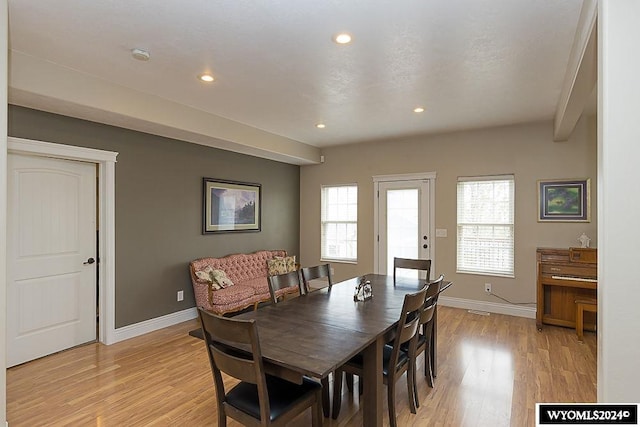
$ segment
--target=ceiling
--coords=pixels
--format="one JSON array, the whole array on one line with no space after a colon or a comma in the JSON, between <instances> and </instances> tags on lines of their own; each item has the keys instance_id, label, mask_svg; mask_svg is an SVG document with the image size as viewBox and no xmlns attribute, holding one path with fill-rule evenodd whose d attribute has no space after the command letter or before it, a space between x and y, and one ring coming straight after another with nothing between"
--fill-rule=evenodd
<instances>
[{"instance_id":1,"label":"ceiling","mask_svg":"<svg viewBox=\"0 0 640 427\"><path fill-rule=\"evenodd\" d=\"M266 1L162 0L111 1L103 0L9 0L10 61L9 102L198 142L198 135L207 135L221 147L235 138L218 130L237 126L247 140L268 135L275 144L298 144L310 150L342 144L552 119L557 109L582 6L582 0L347 0L272 0ZM126 95L144 99L147 111L152 103L190 112L191 128L186 125L182 136L168 133L167 128L180 128L167 119L136 116ZM65 92L80 92L64 100L56 73L73 75ZM351 33L353 40L349 45L337 45L331 38L342 30ZM132 59L132 48L141 48L151 53L148 62ZM211 72L217 80L207 84L196 79L203 72ZM113 88L96 94L89 85ZM417 105L426 108L422 114L412 112ZM325 123L325 129L316 128L317 123ZM95 98L79 100L83 94Z\"/></svg>"}]
</instances>

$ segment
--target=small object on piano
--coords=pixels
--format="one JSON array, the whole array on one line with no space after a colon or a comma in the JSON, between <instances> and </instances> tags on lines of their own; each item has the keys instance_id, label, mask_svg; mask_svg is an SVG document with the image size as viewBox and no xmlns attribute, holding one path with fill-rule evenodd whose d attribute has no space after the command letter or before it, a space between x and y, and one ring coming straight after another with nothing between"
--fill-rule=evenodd
<instances>
[{"instance_id":1,"label":"small object on piano","mask_svg":"<svg viewBox=\"0 0 640 427\"><path fill-rule=\"evenodd\" d=\"M590 241L591 239L583 232L579 238L577 239L581 244L581 248L589 248Z\"/></svg>"}]
</instances>

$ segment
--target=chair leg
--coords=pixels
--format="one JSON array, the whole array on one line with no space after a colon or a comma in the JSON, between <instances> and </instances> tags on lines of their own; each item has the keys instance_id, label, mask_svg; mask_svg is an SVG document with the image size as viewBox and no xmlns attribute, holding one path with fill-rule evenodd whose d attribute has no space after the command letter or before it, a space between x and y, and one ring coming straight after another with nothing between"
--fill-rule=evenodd
<instances>
[{"instance_id":1,"label":"chair leg","mask_svg":"<svg viewBox=\"0 0 640 427\"><path fill-rule=\"evenodd\" d=\"M227 425L226 418L227 418L225 413L223 409L219 406L218 409L218 426L221 427L226 427Z\"/></svg>"},{"instance_id":2,"label":"chair leg","mask_svg":"<svg viewBox=\"0 0 640 427\"><path fill-rule=\"evenodd\" d=\"M342 380L343 374L342 376L343 371L339 369L334 372L334 381L332 418L337 419L339 415L341 407L342 393Z\"/></svg>"},{"instance_id":3,"label":"chair leg","mask_svg":"<svg viewBox=\"0 0 640 427\"><path fill-rule=\"evenodd\" d=\"M389 415L390 427L397 427L396 417L395 404L395 379L390 377L388 379L388 409Z\"/></svg>"},{"instance_id":4,"label":"chair leg","mask_svg":"<svg viewBox=\"0 0 640 427\"><path fill-rule=\"evenodd\" d=\"M328 418L331 415L330 410L330 404L329 381L328 377L326 377L321 379L322 391L322 408L324 416Z\"/></svg>"},{"instance_id":5,"label":"chair leg","mask_svg":"<svg viewBox=\"0 0 640 427\"><path fill-rule=\"evenodd\" d=\"M419 406L417 395L417 391L415 379L415 358L412 358L409 362L407 373L407 385L408 395L410 406L410 410L412 414L417 414L416 407Z\"/></svg>"},{"instance_id":6,"label":"chair leg","mask_svg":"<svg viewBox=\"0 0 640 427\"><path fill-rule=\"evenodd\" d=\"M427 377L427 381L428 385L432 388L434 387L434 380L435 376L432 367L433 367L432 354L431 342L432 334L432 329L429 329L426 338L426 343L424 352L425 358L424 356L425 370L425 376Z\"/></svg>"},{"instance_id":7,"label":"chair leg","mask_svg":"<svg viewBox=\"0 0 640 427\"><path fill-rule=\"evenodd\" d=\"M346 381L347 387L350 393L353 393L354 381L354 375L351 373L346 373L345 378L346 376Z\"/></svg>"},{"instance_id":8,"label":"chair leg","mask_svg":"<svg viewBox=\"0 0 640 427\"><path fill-rule=\"evenodd\" d=\"M427 379L427 383L429 387L434 388L434 378L432 370L431 357L430 352L425 352L425 375Z\"/></svg>"}]
</instances>

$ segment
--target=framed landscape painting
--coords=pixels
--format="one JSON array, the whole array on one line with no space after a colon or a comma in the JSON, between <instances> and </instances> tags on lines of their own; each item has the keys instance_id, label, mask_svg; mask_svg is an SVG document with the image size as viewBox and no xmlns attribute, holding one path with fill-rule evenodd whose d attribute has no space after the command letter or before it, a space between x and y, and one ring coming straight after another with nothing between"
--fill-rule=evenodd
<instances>
[{"instance_id":1,"label":"framed landscape painting","mask_svg":"<svg viewBox=\"0 0 640 427\"><path fill-rule=\"evenodd\" d=\"M539 212L538 221L543 222L547 221L552 222L590 222L590 179L574 179L572 180L542 180L538 181L538 188Z\"/></svg>"},{"instance_id":2,"label":"framed landscape painting","mask_svg":"<svg viewBox=\"0 0 640 427\"><path fill-rule=\"evenodd\" d=\"M247 231L261 231L261 184L207 178L203 178L203 234L222 232Z\"/></svg>"}]
</instances>

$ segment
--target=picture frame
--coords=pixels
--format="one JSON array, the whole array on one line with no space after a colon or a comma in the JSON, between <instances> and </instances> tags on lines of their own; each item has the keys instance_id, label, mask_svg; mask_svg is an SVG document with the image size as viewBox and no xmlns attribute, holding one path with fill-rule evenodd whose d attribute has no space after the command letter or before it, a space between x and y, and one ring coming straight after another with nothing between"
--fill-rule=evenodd
<instances>
[{"instance_id":1,"label":"picture frame","mask_svg":"<svg viewBox=\"0 0 640 427\"><path fill-rule=\"evenodd\" d=\"M590 178L582 179L538 180L538 222L590 222Z\"/></svg>"},{"instance_id":2,"label":"picture frame","mask_svg":"<svg viewBox=\"0 0 640 427\"><path fill-rule=\"evenodd\" d=\"M211 178L203 178L203 219L202 234L233 232L254 232L261 231L261 184L227 180Z\"/></svg>"}]
</instances>

